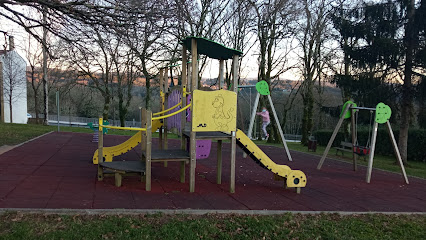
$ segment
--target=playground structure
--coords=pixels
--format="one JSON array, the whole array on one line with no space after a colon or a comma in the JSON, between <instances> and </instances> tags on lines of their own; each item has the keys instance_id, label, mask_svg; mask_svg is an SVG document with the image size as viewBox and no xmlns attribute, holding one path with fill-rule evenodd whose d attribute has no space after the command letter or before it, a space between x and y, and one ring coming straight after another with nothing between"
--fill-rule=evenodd
<instances>
[{"instance_id":1,"label":"playground structure","mask_svg":"<svg viewBox=\"0 0 426 240\"><path fill-rule=\"evenodd\" d=\"M378 124L385 124L394 150L394 152L400 167L406 184L410 184L409 183L401 157L389 120L392 112L390 107L382 103L377 104L376 108L358 107L353 101L347 101L344 105L338 122L329 141L321 159L316 169L320 170L339 130L342 124L344 119L351 119L352 144L353 164L354 171L357 171L357 163L356 163L358 155L369 155L368 160L368 164L366 176L366 182L370 183L371 178L374 155L376 140L377 136ZM366 146L362 147L358 145L356 125L357 127L356 117L357 111L361 110L367 110L375 113L371 136L371 144L370 141L370 136Z\"/></svg>"},{"instance_id":2,"label":"playground structure","mask_svg":"<svg viewBox=\"0 0 426 240\"><path fill-rule=\"evenodd\" d=\"M213 41L197 37L187 37L181 41L182 47L182 85L178 87L181 94L168 93L168 83L167 72L160 68L160 91L162 106L161 112L153 113L146 109L142 109L142 128L123 128L100 125L99 130L100 135L97 155L98 169L98 180L102 180L104 175L111 172L115 175L117 187L121 185L122 174L141 174L144 181L146 191L151 191L151 162L161 162L176 161L180 162L180 181L185 183L185 164L189 161L189 192L195 192L195 177L196 161L207 154L197 154L197 146L201 147L200 140L217 141L217 185L222 183L222 149L223 141L230 141L231 148L230 161L230 192L235 193L235 157L237 144L252 158L263 167L273 172L275 180L283 180L285 186L295 188L297 193L300 193L301 188L306 186L307 179L304 173L298 170L292 170L289 166L276 164L254 143L240 130L236 128L238 81L238 71L240 51L228 48ZM219 90L213 91L199 91L198 79L198 54L202 54L207 57L219 60ZM140 131L122 146L118 145L109 149L103 147L102 128L111 128L133 130ZM126 162L108 162L111 158L106 157L104 150L116 153L127 151L136 146L141 142L142 156L142 161L132 163ZM174 127L181 138L181 149L168 149L167 142L167 132ZM232 59L232 88L227 90L223 89L225 60ZM160 144L159 149L152 149L152 133L158 126L160 130ZM187 51L191 52L191 75L187 74ZM287 147L286 148L288 159L292 160ZM281 129L280 133L285 146L285 142ZM154 121L163 121L160 125ZM173 105L168 110L166 105Z\"/></svg>"}]
</instances>

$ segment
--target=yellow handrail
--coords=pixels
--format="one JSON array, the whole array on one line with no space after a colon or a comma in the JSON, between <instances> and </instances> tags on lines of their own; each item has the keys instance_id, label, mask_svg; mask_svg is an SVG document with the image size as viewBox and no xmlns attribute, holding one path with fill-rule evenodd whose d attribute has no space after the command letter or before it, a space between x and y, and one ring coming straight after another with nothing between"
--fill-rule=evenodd
<instances>
[{"instance_id":1,"label":"yellow handrail","mask_svg":"<svg viewBox=\"0 0 426 240\"><path fill-rule=\"evenodd\" d=\"M187 109L191 106L191 103L189 104L183 108L177 111L170 114L158 117L152 118L152 120L155 120L167 118L171 116L175 115L181 112L186 110Z\"/></svg>"},{"instance_id":2,"label":"yellow handrail","mask_svg":"<svg viewBox=\"0 0 426 240\"><path fill-rule=\"evenodd\" d=\"M146 131L146 128L138 128L122 127L113 126L105 125L100 125L100 127L108 128L113 129L124 130L139 131Z\"/></svg>"},{"instance_id":3,"label":"yellow handrail","mask_svg":"<svg viewBox=\"0 0 426 240\"><path fill-rule=\"evenodd\" d=\"M182 103L182 101L180 102L174 106L170 108L163 111L157 112L158 113L153 113L153 116L160 115L163 113L167 112L174 109L175 108L181 105Z\"/></svg>"}]
</instances>

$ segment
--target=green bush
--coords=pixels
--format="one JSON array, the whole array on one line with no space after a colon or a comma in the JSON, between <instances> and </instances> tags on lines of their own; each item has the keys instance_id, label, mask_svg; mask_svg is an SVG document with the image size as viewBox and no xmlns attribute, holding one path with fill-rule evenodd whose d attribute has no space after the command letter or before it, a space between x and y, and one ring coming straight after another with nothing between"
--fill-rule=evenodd
<instances>
[{"instance_id":1,"label":"green bush","mask_svg":"<svg viewBox=\"0 0 426 240\"><path fill-rule=\"evenodd\" d=\"M415 161L426 161L426 129L409 129L408 148L408 160ZM383 155L394 155L393 149L388 133L384 125L379 125L376 144L375 153ZM327 145L333 131L331 130L317 130L314 134L318 144L323 146ZM366 146L368 139L369 133L368 129L364 130L358 130L358 145L362 146ZM334 147L339 145L341 141L345 141L343 130L341 130L337 134L332 146ZM394 136L398 142L399 130L394 130ZM351 141L351 136L348 136L346 140L349 142Z\"/></svg>"}]
</instances>

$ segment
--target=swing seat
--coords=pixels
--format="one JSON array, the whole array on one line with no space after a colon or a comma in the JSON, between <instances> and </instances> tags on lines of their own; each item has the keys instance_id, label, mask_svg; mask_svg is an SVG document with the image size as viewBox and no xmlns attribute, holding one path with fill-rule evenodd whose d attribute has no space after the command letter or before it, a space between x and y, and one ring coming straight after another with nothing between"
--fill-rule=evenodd
<instances>
[{"instance_id":1,"label":"swing seat","mask_svg":"<svg viewBox=\"0 0 426 240\"><path fill-rule=\"evenodd\" d=\"M354 146L354 153L360 156L365 156L370 154L370 149L369 147L359 146Z\"/></svg>"}]
</instances>

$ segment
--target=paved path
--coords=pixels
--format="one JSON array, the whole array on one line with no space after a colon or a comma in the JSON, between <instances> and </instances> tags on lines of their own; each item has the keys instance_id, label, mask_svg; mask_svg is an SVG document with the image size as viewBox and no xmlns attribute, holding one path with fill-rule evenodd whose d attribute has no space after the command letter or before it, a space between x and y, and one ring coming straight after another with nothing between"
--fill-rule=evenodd
<instances>
[{"instance_id":1,"label":"paved path","mask_svg":"<svg viewBox=\"0 0 426 240\"><path fill-rule=\"evenodd\" d=\"M351 164L327 159L321 171L315 170L320 157L292 151L294 162L289 162L284 159L285 153L283 149L267 146L261 147L275 162L282 164L287 164L292 168L304 171L308 179L308 184L299 195L293 189L284 189L281 182L273 181L272 174L259 166L249 158L243 159L241 150L237 152L236 183L236 194L229 194L229 158L230 148L229 144L224 144L223 153L224 158L222 185L216 185L216 147L214 143L210 158L198 161L196 171L196 193L189 193L189 186L179 182L179 163L169 163L169 167L164 168L162 163L153 164L153 183L151 192L146 192L138 177L128 177L123 179L123 186L119 188L115 187L113 177L107 177L102 183L96 180L96 166L90 163L97 144L91 143L92 135L77 133L52 133L22 145L0 155L0 208L99 209L200 209L265 210L324 211L345 211L426 212L426 180L409 177L410 185L405 185L401 175L374 169L371 184L364 183L366 168L362 167L356 172L351 170ZM105 136L105 147L123 142L128 137L118 136ZM118 158L129 160L139 160L139 152L133 150ZM170 140L169 145L171 149L180 145L178 140Z\"/></svg>"}]
</instances>

